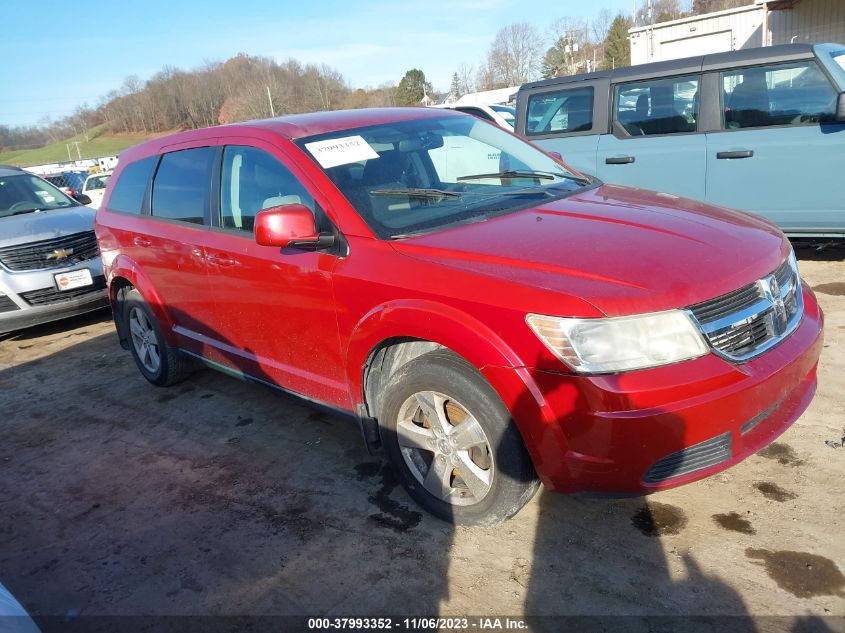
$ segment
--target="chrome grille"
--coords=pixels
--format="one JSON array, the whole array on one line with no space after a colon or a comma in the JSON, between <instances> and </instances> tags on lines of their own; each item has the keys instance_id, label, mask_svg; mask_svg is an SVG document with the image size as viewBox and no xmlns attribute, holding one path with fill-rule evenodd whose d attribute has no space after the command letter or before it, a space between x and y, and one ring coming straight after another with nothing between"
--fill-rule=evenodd
<instances>
[{"instance_id":1,"label":"chrome grille","mask_svg":"<svg viewBox=\"0 0 845 633\"><path fill-rule=\"evenodd\" d=\"M711 300L694 305L688 309L697 322L713 349L725 357L737 361L747 360L771 348L793 331L799 322L803 313L803 302L797 265L793 254L771 274L751 284Z\"/></svg>"},{"instance_id":2,"label":"chrome grille","mask_svg":"<svg viewBox=\"0 0 845 633\"><path fill-rule=\"evenodd\" d=\"M663 458L650 467L641 480L647 484L655 484L676 477L694 472L714 465L723 462L731 457L731 433L725 433L713 438L671 454Z\"/></svg>"},{"instance_id":3,"label":"chrome grille","mask_svg":"<svg viewBox=\"0 0 845 633\"><path fill-rule=\"evenodd\" d=\"M102 292L106 287L105 276L94 276L92 285L61 291L51 287L22 293L19 294L26 302L33 306L38 306L47 305L65 302L81 298L91 294Z\"/></svg>"},{"instance_id":4,"label":"chrome grille","mask_svg":"<svg viewBox=\"0 0 845 633\"><path fill-rule=\"evenodd\" d=\"M0 248L0 263L11 271L23 271L45 269L62 267L92 259L99 255L95 234L92 230L80 233L8 247Z\"/></svg>"}]
</instances>

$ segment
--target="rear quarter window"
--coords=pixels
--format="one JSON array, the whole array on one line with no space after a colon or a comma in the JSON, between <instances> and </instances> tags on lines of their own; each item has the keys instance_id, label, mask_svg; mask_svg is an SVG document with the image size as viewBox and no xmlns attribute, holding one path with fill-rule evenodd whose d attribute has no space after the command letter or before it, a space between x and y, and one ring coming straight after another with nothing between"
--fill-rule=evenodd
<instances>
[{"instance_id":1,"label":"rear quarter window","mask_svg":"<svg viewBox=\"0 0 845 633\"><path fill-rule=\"evenodd\" d=\"M123 169L114 184L108 206L110 210L127 213L140 214L149 180L156 163L157 156L153 156L129 164Z\"/></svg>"},{"instance_id":2,"label":"rear quarter window","mask_svg":"<svg viewBox=\"0 0 845 633\"><path fill-rule=\"evenodd\" d=\"M526 133L531 135L586 132L592 130L593 124L593 111L594 91L593 87L585 87L551 92L547 92L531 95L528 100L527 112Z\"/></svg>"}]
</instances>

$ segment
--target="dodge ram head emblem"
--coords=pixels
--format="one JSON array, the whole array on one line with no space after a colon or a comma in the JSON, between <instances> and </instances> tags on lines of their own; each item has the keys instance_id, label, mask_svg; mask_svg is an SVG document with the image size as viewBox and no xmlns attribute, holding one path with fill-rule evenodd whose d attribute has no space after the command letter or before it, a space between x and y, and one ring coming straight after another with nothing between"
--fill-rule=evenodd
<instances>
[{"instance_id":1,"label":"dodge ram head emblem","mask_svg":"<svg viewBox=\"0 0 845 633\"><path fill-rule=\"evenodd\" d=\"M74 250L73 248L59 248L54 250L50 253L46 255L46 260L53 260L60 261L66 259L73 254Z\"/></svg>"}]
</instances>

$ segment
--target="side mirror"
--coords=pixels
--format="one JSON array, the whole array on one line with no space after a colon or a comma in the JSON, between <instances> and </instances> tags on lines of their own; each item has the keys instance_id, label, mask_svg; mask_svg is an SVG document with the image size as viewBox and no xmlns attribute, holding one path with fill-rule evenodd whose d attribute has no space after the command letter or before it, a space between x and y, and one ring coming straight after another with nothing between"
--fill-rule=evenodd
<instances>
[{"instance_id":1,"label":"side mirror","mask_svg":"<svg viewBox=\"0 0 845 633\"><path fill-rule=\"evenodd\" d=\"M88 205L92 203L92 199L88 195L81 193L75 193L72 197L78 202L83 205Z\"/></svg>"},{"instance_id":2,"label":"side mirror","mask_svg":"<svg viewBox=\"0 0 845 633\"><path fill-rule=\"evenodd\" d=\"M322 248L330 246L334 241L334 236L320 234L312 211L304 205L296 203L272 207L262 210L256 215L254 223L254 233L256 242L260 245L284 248L289 247L297 248L308 247L317 247Z\"/></svg>"},{"instance_id":3,"label":"side mirror","mask_svg":"<svg viewBox=\"0 0 845 633\"><path fill-rule=\"evenodd\" d=\"M835 117L836 122L845 122L845 92L843 92L838 95L836 112Z\"/></svg>"}]
</instances>

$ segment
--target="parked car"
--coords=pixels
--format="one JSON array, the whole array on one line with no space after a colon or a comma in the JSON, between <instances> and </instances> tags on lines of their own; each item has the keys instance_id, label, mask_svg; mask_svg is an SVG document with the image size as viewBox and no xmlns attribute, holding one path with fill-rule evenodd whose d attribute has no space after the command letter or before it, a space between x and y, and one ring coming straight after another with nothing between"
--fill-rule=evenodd
<instances>
[{"instance_id":1,"label":"parked car","mask_svg":"<svg viewBox=\"0 0 845 633\"><path fill-rule=\"evenodd\" d=\"M516 110L512 107L498 104L486 105L460 105L444 104L431 107L450 109L472 115L491 122L506 130L510 131L514 130Z\"/></svg>"},{"instance_id":2,"label":"parked car","mask_svg":"<svg viewBox=\"0 0 845 633\"><path fill-rule=\"evenodd\" d=\"M793 44L721 53L541 81L524 85L518 93L516 132L548 151L559 152L570 165L603 181L661 191L756 213L768 218L791 236L845 238L845 180L837 176L845 149L845 44Z\"/></svg>"},{"instance_id":3,"label":"parked car","mask_svg":"<svg viewBox=\"0 0 845 633\"><path fill-rule=\"evenodd\" d=\"M60 189L68 196L75 198L82 193L84 183L88 175L88 171L67 171L56 174L45 175L44 179Z\"/></svg>"},{"instance_id":4,"label":"parked car","mask_svg":"<svg viewBox=\"0 0 845 633\"><path fill-rule=\"evenodd\" d=\"M671 196L600 183L578 174L522 139L473 116L425 107L306 114L187 132L146 142L123 153L95 220L120 342L130 350L142 375L154 385L170 385L190 374L192 358L228 373L292 392L358 420L369 448L383 448L410 496L437 516L453 522L490 525L513 514L534 495L539 481L558 491L646 493L678 485L721 471L767 445L790 426L813 399L823 317L811 290L801 282L789 241L767 220ZM484 163L491 154L499 156L497 171L440 174L441 165Z\"/></svg>"},{"instance_id":5,"label":"parked car","mask_svg":"<svg viewBox=\"0 0 845 633\"><path fill-rule=\"evenodd\" d=\"M69 197L44 179L17 168L0 167L0 334L102 308L108 306L105 281L93 228L94 210Z\"/></svg>"},{"instance_id":6,"label":"parked car","mask_svg":"<svg viewBox=\"0 0 845 633\"><path fill-rule=\"evenodd\" d=\"M82 187L82 193L88 196L91 200L90 206L95 209L99 208L101 202L106 188L106 184L112 173L111 170L90 175L86 178Z\"/></svg>"}]
</instances>

